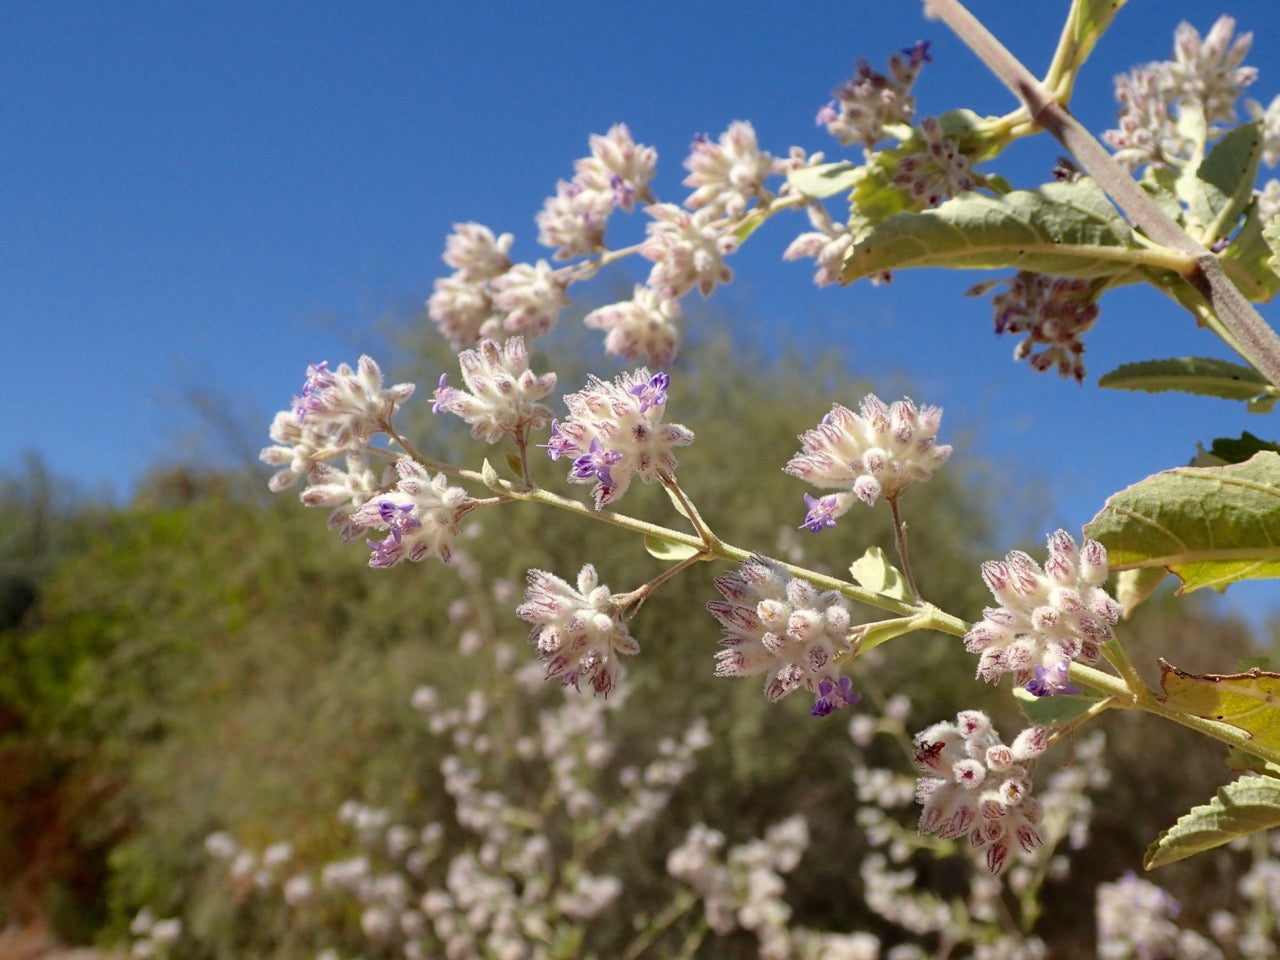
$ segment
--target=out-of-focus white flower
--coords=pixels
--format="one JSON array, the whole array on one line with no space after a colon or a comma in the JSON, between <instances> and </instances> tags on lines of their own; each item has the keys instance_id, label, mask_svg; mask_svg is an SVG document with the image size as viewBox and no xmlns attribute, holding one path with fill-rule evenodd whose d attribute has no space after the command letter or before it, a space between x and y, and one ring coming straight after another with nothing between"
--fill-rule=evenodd
<instances>
[{"instance_id":1,"label":"out-of-focus white flower","mask_svg":"<svg viewBox=\"0 0 1280 960\"><path fill-rule=\"evenodd\" d=\"M690 172L682 184L696 189L684 202L684 206L693 210L705 209L713 216L739 217L745 210L748 202L764 193L764 181L773 171L774 159L759 148L754 127L747 121L734 121L715 143L707 136L696 137L684 165Z\"/></svg>"},{"instance_id":2,"label":"out-of-focus white flower","mask_svg":"<svg viewBox=\"0 0 1280 960\"><path fill-rule=\"evenodd\" d=\"M586 327L608 331L603 345L608 353L628 359L634 359L643 353L650 367L662 369L670 365L677 353L680 337L676 322L682 314L677 300L663 300L653 289L641 284L636 284L633 299L598 308L583 318Z\"/></svg>"},{"instance_id":3,"label":"out-of-focus white flower","mask_svg":"<svg viewBox=\"0 0 1280 960\"><path fill-rule=\"evenodd\" d=\"M733 272L723 260L737 249L738 241L733 233L713 225L714 217L704 210L690 213L672 204L651 204L644 209L652 219L647 228L647 238L639 249L640 255L654 262L646 284L664 300L677 300L696 287L705 298L718 286L732 281Z\"/></svg>"}]
</instances>

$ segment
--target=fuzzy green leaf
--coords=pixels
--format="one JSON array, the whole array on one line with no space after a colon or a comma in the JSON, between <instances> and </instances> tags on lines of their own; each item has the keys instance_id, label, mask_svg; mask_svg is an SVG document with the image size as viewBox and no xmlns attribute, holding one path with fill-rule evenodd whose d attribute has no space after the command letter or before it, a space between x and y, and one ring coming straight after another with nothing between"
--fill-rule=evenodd
<instances>
[{"instance_id":1,"label":"fuzzy green leaf","mask_svg":"<svg viewBox=\"0 0 1280 960\"><path fill-rule=\"evenodd\" d=\"M899 213L875 225L849 250L842 277L845 283L895 269L930 266L958 269L1011 267L1060 275L1091 278L1126 273L1132 268L1130 230L1094 181L1085 177L1073 183L1049 183L1034 191L1017 191L995 198L972 192L954 198L936 208L918 213Z\"/></svg>"},{"instance_id":2,"label":"fuzzy green leaf","mask_svg":"<svg viewBox=\"0 0 1280 960\"><path fill-rule=\"evenodd\" d=\"M1226 248L1219 256L1219 260L1234 285L1252 302L1269 302L1280 290L1280 276L1272 266L1273 248L1265 239L1260 211L1255 205L1247 217L1244 224Z\"/></svg>"},{"instance_id":3,"label":"fuzzy green leaf","mask_svg":"<svg viewBox=\"0 0 1280 960\"><path fill-rule=\"evenodd\" d=\"M1218 438L1211 442L1210 453L1224 463L1242 463L1261 451L1269 451L1280 453L1280 444L1262 439L1245 430L1239 438Z\"/></svg>"},{"instance_id":4,"label":"fuzzy green leaf","mask_svg":"<svg viewBox=\"0 0 1280 960\"><path fill-rule=\"evenodd\" d=\"M1192 394L1212 396L1235 400L1251 400L1271 387L1267 379L1251 367L1213 358L1184 357L1137 362L1124 365L1102 376L1098 382L1100 387L1149 392L1179 391Z\"/></svg>"},{"instance_id":5,"label":"fuzzy green leaf","mask_svg":"<svg viewBox=\"0 0 1280 960\"><path fill-rule=\"evenodd\" d=\"M1241 125L1224 135L1195 170L1186 172L1177 182L1177 194L1187 205L1192 221L1188 225L1190 232L1206 245L1231 234L1244 209L1251 202L1263 145L1261 121Z\"/></svg>"},{"instance_id":6,"label":"fuzzy green leaf","mask_svg":"<svg viewBox=\"0 0 1280 960\"><path fill-rule=\"evenodd\" d=\"M1104 698L1098 696L1061 694L1052 696L1038 697L1021 687L1016 687L1013 692L1020 708L1030 723L1047 726L1060 726L1071 722L1090 710Z\"/></svg>"},{"instance_id":7,"label":"fuzzy green leaf","mask_svg":"<svg viewBox=\"0 0 1280 960\"><path fill-rule=\"evenodd\" d=\"M1074 45L1071 58L1071 67L1075 72L1083 64L1117 13L1127 0L1078 0L1073 4L1068 25Z\"/></svg>"},{"instance_id":8,"label":"fuzzy green leaf","mask_svg":"<svg viewBox=\"0 0 1280 960\"><path fill-rule=\"evenodd\" d=\"M903 576L898 569L891 564L881 548L872 546L857 560L850 566L850 572L855 581L864 588L901 601L911 602L912 598Z\"/></svg>"},{"instance_id":9,"label":"fuzzy green leaf","mask_svg":"<svg viewBox=\"0 0 1280 960\"><path fill-rule=\"evenodd\" d=\"M1280 778L1248 775L1220 788L1212 801L1192 809L1167 830L1147 849L1144 860L1145 868L1150 869L1180 860L1227 843L1235 839L1280 826Z\"/></svg>"},{"instance_id":10,"label":"fuzzy green leaf","mask_svg":"<svg viewBox=\"0 0 1280 960\"><path fill-rule=\"evenodd\" d=\"M788 182L794 190L808 197L820 199L846 192L852 189L858 176L858 167L846 161L842 161L792 170L787 175Z\"/></svg>"},{"instance_id":11,"label":"fuzzy green leaf","mask_svg":"<svg viewBox=\"0 0 1280 960\"><path fill-rule=\"evenodd\" d=\"M1249 735L1250 743L1274 754L1280 750L1280 674L1255 667L1243 673L1196 675L1181 670L1160 659L1162 700L1166 707L1185 714L1224 723L1242 730Z\"/></svg>"},{"instance_id":12,"label":"fuzzy green leaf","mask_svg":"<svg viewBox=\"0 0 1280 960\"><path fill-rule=\"evenodd\" d=\"M644 548L652 556L659 560L666 562L678 562L696 555L700 552L697 547L668 541L654 535L647 535L644 539Z\"/></svg>"},{"instance_id":13,"label":"fuzzy green leaf","mask_svg":"<svg viewBox=\"0 0 1280 960\"><path fill-rule=\"evenodd\" d=\"M487 458L482 462L481 473L482 480L487 487L496 490L500 488L501 481L496 469L492 465Z\"/></svg>"},{"instance_id":14,"label":"fuzzy green leaf","mask_svg":"<svg viewBox=\"0 0 1280 960\"><path fill-rule=\"evenodd\" d=\"M1260 452L1244 463L1210 467L1182 467L1158 473L1112 496L1086 529L1087 536L1100 541L1107 549L1112 570L1164 567L1184 581L1181 592L1210 587L1220 590L1239 580L1280 576L1280 453Z\"/></svg>"}]
</instances>

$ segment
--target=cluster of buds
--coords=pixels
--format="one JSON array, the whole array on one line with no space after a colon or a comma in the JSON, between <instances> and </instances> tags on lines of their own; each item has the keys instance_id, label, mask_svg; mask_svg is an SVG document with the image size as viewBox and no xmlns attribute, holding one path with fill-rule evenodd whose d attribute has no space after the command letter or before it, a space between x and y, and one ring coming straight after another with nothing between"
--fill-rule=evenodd
<instances>
[{"instance_id":1,"label":"cluster of buds","mask_svg":"<svg viewBox=\"0 0 1280 960\"><path fill-rule=\"evenodd\" d=\"M806 208L810 222L815 229L798 235L783 253L783 259L788 261L806 257L813 257L819 266L813 280L820 288L840 281L847 253L854 243L854 236L847 224L835 224L825 209L817 204L809 204Z\"/></svg>"},{"instance_id":2,"label":"cluster of buds","mask_svg":"<svg viewBox=\"0 0 1280 960\"><path fill-rule=\"evenodd\" d=\"M461 520L478 505L461 487L450 487L443 473L432 476L428 470L409 457L402 457L394 465L400 481L393 488L368 500L351 515L351 523L364 527L388 531L384 540L368 542L372 550L369 565L384 569L405 559L415 563L432 555L447 562L451 554L451 544L460 531Z\"/></svg>"},{"instance_id":3,"label":"cluster of buds","mask_svg":"<svg viewBox=\"0 0 1280 960\"><path fill-rule=\"evenodd\" d=\"M872 150L884 135L886 124L911 124L914 117L915 98L910 91L924 62L929 61L928 43L922 41L890 57L888 75L875 71L866 60L858 60L853 77L835 90L835 98L818 111L816 123L823 126L842 144L861 144L868 150Z\"/></svg>"},{"instance_id":4,"label":"cluster of buds","mask_svg":"<svg viewBox=\"0 0 1280 960\"><path fill-rule=\"evenodd\" d=\"M718 285L730 283L734 273L724 262L724 258L736 251L738 243L735 235L720 228L712 211L705 209L691 213L669 203L651 204L645 211L652 218L647 227L647 238L639 249L640 255L653 262L646 284L656 292L662 301L677 300L697 288L704 298L710 295Z\"/></svg>"},{"instance_id":5,"label":"cluster of buds","mask_svg":"<svg viewBox=\"0 0 1280 960\"><path fill-rule=\"evenodd\" d=\"M683 203L690 210L705 210L709 216L740 217L749 202L765 193L764 181L766 177L777 171L777 164L768 153L760 150L753 126L747 121L734 121L716 142L703 134L695 139L684 165L690 172L682 184L696 189Z\"/></svg>"},{"instance_id":6,"label":"cluster of buds","mask_svg":"<svg viewBox=\"0 0 1280 960\"><path fill-rule=\"evenodd\" d=\"M1006 283L1009 288L993 296L995 333L1023 335L1014 352L1015 360L1027 360L1034 370L1044 372L1056 368L1061 376L1083 382L1085 376L1083 336L1094 326L1099 312L1096 287L1088 280L1021 271L1010 278L985 281L975 285L966 292L968 296L981 296Z\"/></svg>"},{"instance_id":7,"label":"cluster of buds","mask_svg":"<svg viewBox=\"0 0 1280 960\"><path fill-rule=\"evenodd\" d=\"M816 428L801 435L802 449L784 468L786 472L822 489L840 488L843 492L818 498L804 495L809 509L803 527L815 531L835 525L836 519L847 511L857 499L871 506L882 498L894 503L910 483L927 481L934 470L947 460L953 448L935 442L943 410L933 406L918 408L908 397L887 406L871 393L862 400L859 415L836 403Z\"/></svg>"},{"instance_id":8,"label":"cluster of buds","mask_svg":"<svg viewBox=\"0 0 1280 960\"><path fill-rule=\"evenodd\" d=\"M663 423L669 378L665 373L653 374L641 367L608 383L590 375L587 388L563 398L571 416L562 422L554 422L547 448L550 458L573 457L569 478L571 482L594 483L593 495L597 509L623 496L635 476L647 483L674 476L677 463L672 448L691 444L694 434L683 425Z\"/></svg>"},{"instance_id":9,"label":"cluster of buds","mask_svg":"<svg viewBox=\"0 0 1280 960\"><path fill-rule=\"evenodd\" d=\"M1251 32L1233 38L1235 20L1223 14L1203 38L1195 28L1183 21L1174 32L1174 60L1150 63L1116 79L1116 96L1121 106L1117 128L1103 132L1104 142L1116 149L1116 160L1132 171L1142 166L1181 167L1204 145L1202 138L1187 136L1198 124L1179 125L1180 116L1197 117L1207 138L1219 134L1214 125L1236 121L1235 103L1245 89L1257 78L1257 69L1241 65L1252 44Z\"/></svg>"},{"instance_id":10,"label":"cluster of buds","mask_svg":"<svg viewBox=\"0 0 1280 960\"><path fill-rule=\"evenodd\" d=\"M575 174L571 181L559 181L555 195L547 199L536 219L539 230L539 244L555 249L554 259L568 259L597 252L602 246L608 217L617 206L629 212L633 209L636 199L648 196L647 186L655 171L657 155L653 148L636 144L626 124L616 124L604 135L592 135L589 140L591 155L575 162Z\"/></svg>"},{"instance_id":11,"label":"cluster of buds","mask_svg":"<svg viewBox=\"0 0 1280 960\"><path fill-rule=\"evenodd\" d=\"M982 179L973 172L971 159L960 147L956 139L944 136L938 120L933 117L927 117L921 122L919 130L923 138L923 149L905 156L900 160L892 180L893 185L908 192L913 199L930 207L936 207L945 199L975 190L983 183Z\"/></svg>"},{"instance_id":12,"label":"cluster of buds","mask_svg":"<svg viewBox=\"0 0 1280 960\"><path fill-rule=\"evenodd\" d=\"M954 839L967 836L973 847L984 850L987 869L996 876L1008 866L1014 843L1029 854L1043 842L1036 828L1042 814L1041 803L1031 796L1030 768L1047 747L1046 729L1034 726L1021 732L1011 746L1004 745L985 713L970 710L958 714L955 723L940 722L917 734L914 740L914 761L924 776L917 784L917 799L923 806L919 824L919 832Z\"/></svg>"},{"instance_id":13,"label":"cluster of buds","mask_svg":"<svg viewBox=\"0 0 1280 960\"><path fill-rule=\"evenodd\" d=\"M447 375L442 375L434 395L433 411L454 413L472 426L472 435L492 443L507 435L521 443L531 430L543 426L552 418L550 409L538 402L554 389L557 378L555 374L536 375L529 369L527 351L522 337L513 337L500 344L491 340L482 340L476 349L462 351L458 357L466 392L447 386Z\"/></svg>"},{"instance_id":14,"label":"cluster of buds","mask_svg":"<svg viewBox=\"0 0 1280 960\"><path fill-rule=\"evenodd\" d=\"M639 653L639 645L630 634L621 609L606 585L601 584L593 566L586 564L579 573L575 587L545 571L535 569L528 571L528 587L524 601L517 609L518 616L534 625L530 637L545 665L547 677L559 677L565 685L577 687L580 681L586 681L598 696L607 696L619 681L623 669L619 657Z\"/></svg>"},{"instance_id":15,"label":"cluster of buds","mask_svg":"<svg viewBox=\"0 0 1280 960\"><path fill-rule=\"evenodd\" d=\"M856 703L860 698L851 691L851 679L838 673L838 661L850 655L851 611L849 602L836 591L820 591L809 582L793 577L780 563L755 555L734 571L717 578L716 587L726 600L709 602L706 607L725 629L715 671L717 676L743 676L766 673L765 694L773 702L802 687L815 695L814 716L826 716L838 708Z\"/></svg>"},{"instance_id":16,"label":"cluster of buds","mask_svg":"<svg viewBox=\"0 0 1280 960\"><path fill-rule=\"evenodd\" d=\"M637 283L632 299L607 305L590 312L584 319L584 324L589 328L607 331L603 348L609 353L632 361L643 354L649 366L661 369L670 365L676 356L681 337L676 322L682 316L678 300L662 299L653 289Z\"/></svg>"},{"instance_id":17,"label":"cluster of buds","mask_svg":"<svg viewBox=\"0 0 1280 960\"><path fill-rule=\"evenodd\" d=\"M1107 550L1097 541L1087 540L1081 550L1067 531L1060 529L1048 537L1049 554L1043 569L1023 551L1011 551L1003 561L990 561L982 564L982 577L1000 606L984 609L984 617L965 636L966 649L980 655L977 677L995 683L1003 673L1013 673L1015 682L1038 696L1077 692L1067 679L1070 662L1077 659L1088 664L1098 661L1102 646L1112 638L1112 628L1123 614L1123 608L1102 588L1108 574Z\"/></svg>"}]
</instances>

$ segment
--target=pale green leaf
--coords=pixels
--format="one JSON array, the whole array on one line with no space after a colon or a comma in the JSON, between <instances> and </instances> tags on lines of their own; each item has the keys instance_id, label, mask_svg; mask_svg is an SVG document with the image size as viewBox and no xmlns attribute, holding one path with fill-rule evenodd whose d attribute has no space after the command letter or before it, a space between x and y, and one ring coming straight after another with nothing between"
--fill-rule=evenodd
<instances>
[{"instance_id":1,"label":"pale green leaf","mask_svg":"<svg viewBox=\"0 0 1280 960\"><path fill-rule=\"evenodd\" d=\"M1139 605L1147 599L1168 575L1166 570L1158 568L1141 568L1122 571L1118 573L1114 598L1124 607L1124 615L1127 620Z\"/></svg>"},{"instance_id":2,"label":"pale green leaf","mask_svg":"<svg viewBox=\"0 0 1280 960\"><path fill-rule=\"evenodd\" d=\"M1067 27L1074 43L1070 59L1071 70L1076 71L1083 64L1114 17L1127 0L1077 0L1073 5Z\"/></svg>"},{"instance_id":3,"label":"pale green leaf","mask_svg":"<svg viewBox=\"0 0 1280 960\"><path fill-rule=\"evenodd\" d=\"M872 546L857 560L850 566L850 572L855 581L864 588L895 599L909 602L913 600L904 578L900 571L891 564L881 548Z\"/></svg>"},{"instance_id":4,"label":"pale green leaf","mask_svg":"<svg viewBox=\"0 0 1280 960\"><path fill-rule=\"evenodd\" d=\"M1268 267L1274 272L1280 273L1280 218L1274 218L1262 228L1262 235L1271 252L1267 262Z\"/></svg>"},{"instance_id":5,"label":"pale green leaf","mask_svg":"<svg viewBox=\"0 0 1280 960\"><path fill-rule=\"evenodd\" d=\"M1255 667L1244 673L1195 675L1181 670L1160 659L1162 699L1164 706L1182 713L1227 724L1243 731L1249 735L1250 747L1256 745L1262 753L1269 752L1273 758L1280 749L1280 673L1265 671Z\"/></svg>"},{"instance_id":6,"label":"pale green leaf","mask_svg":"<svg viewBox=\"0 0 1280 960\"><path fill-rule=\"evenodd\" d=\"M793 190L808 197L819 199L850 191L853 187L858 176L858 167L847 161L837 162L801 168L788 172L787 179Z\"/></svg>"},{"instance_id":7,"label":"pale green leaf","mask_svg":"<svg viewBox=\"0 0 1280 960\"><path fill-rule=\"evenodd\" d=\"M920 628L915 617L901 617L877 622L866 625L858 629L857 652L862 654L888 641L915 631Z\"/></svg>"},{"instance_id":8,"label":"pale green leaf","mask_svg":"<svg viewBox=\"0 0 1280 960\"><path fill-rule=\"evenodd\" d=\"M1251 400L1271 387L1266 378L1251 367L1213 358L1184 357L1136 362L1124 365L1102 376L1098 382L1100 387L1149 392L1176 391L1235 400Z\"/></svg>"},{"instance_id":9,"label":"pale green leaf","mask_svg":"<svg viewBox=\"0 0 1280 960\"><path fill-rule=\"evenodd\" d=\"M700 552L697 547L665 540L657 536L647 535L644 539L644 548L652 556L659 560L666 562L678 562L694 556Z\"/></svg>"},{"instance_id":10,"label":"pale green leaf","mask_svg":"<svg viewBox=\"0 0 1280 960\"><path fill-rule=\"evenodd\" d=\"M1195 170L1188 170L1177 180L1177 191L1195 222L1188 224L1189 229L1198 240L1206 245L1231 234L1237 222L1252 198L1263 147L1261 121L1257 121L1235 128L1222 137Z\"/></svg>"},{"instance_id":11,"label":"pale green leaf","mask_svg":"<svg viewBox=\"0 0 1280 960\"><path fill-rule=\"evenodd\" d=\"M1280 277L1270 264L1273 254L1272 246L1265 240L1260 211L1255 204L1243 225L1231 242L1219 256L1219 260L1234 285L1252 302L1269 302L1280 290Z\"/></svg>"},{"instance_id":12,"label":"pale green leaf","mask_svg":"<svg viewBox=\"0 0 1280 960\"><path fill-rule=\"evenodd\" d=\"M1222 845L1236 839L1280 826L1280 778L1248 775L1220 788L1212 801L1192 809L1167 830L1147 849L1144 860L1145 868L1150 869L1180 860Z\"/></svg>"},{"instance_id":13,"label":"pale green leaf","mask_svg":"<svg viewBox=\"0 0 1280 960\"><path fill-rule=\"evenodd\" d=\"M1183 592L1210 586L1220 590L1239 580L1280 576L1280 454L1262 451L1243 463L1217 467L1182 467L1158 473L1112 496L1086 529L1086 536L1100 541L1107 549L1112 570L1164 567L1183 580Z\"/></svg>"},{"instance_id":14,"label":"pale green leaf","mask_svg":"<svg viewBox=\"0 0 1280 960\"><path fill-rule=\"evenodd\" d=\"M519 456L513 452L506 452L505 459L508 467L515 476L522 477L523 473L523 467Z\"/></svg>"},{"instance_id":15,"label":"pale green leaf","mask_svg":"<svg viewBox=\"0 0 1280 960\"><path fill-rule=\"evenodd\" d=\"M1054 274L1089 278L1124 273L1133 268L1131 231L1098 186L1089 178L1069 183L1049 183L1034 191L1017 191L995 198L976 193L964 193L929 211L897 214L873 226L848 252L842 278L845 283L891 270L915 267L976 268L1011 267Z\"/></svg>"},{"instance_id":16,"label":"pale green leaf","mask_svg":"<svg viewBox=\"0 0 1280 960\"><path fill-rule=\"evenodd\" d=\"M492 489L498 489L501 482L499 475L487 458L482 462L481 473L481 477L486 486Z\"/></svg>"},{"instance_id":17,"label":"pale green leaf","mask_svg":"<svg viewBox=\"0 0 1280 960\"><path fill-rule=\"evenodd\" d=\"M668 498L677 512L682 516L688 519L692 520L684 504L676 493L670 486L663 484L662 487L667 494Z\"/></svg>"},{"instance_id":18,"label":"pale green leaf","mask_svg":"<svg viewBox=\"0 0 1280 960\"><path fill-rule=\"evenodd\" d=\"M1104 698L1091 695L1060 694L1052 696L1038 697L1021 687L1015 687L1013 692L1020 708L1030 723L1052 727L1064 725L1078 718L1096 706Z\"/></svg>"}]
</instances>

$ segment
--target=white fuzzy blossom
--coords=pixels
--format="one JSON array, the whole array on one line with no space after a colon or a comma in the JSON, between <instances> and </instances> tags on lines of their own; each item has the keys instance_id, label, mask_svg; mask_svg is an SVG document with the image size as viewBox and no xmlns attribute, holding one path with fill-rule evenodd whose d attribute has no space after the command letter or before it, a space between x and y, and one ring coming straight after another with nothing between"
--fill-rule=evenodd
<instances>
[{"instance_id":1,"label":"white fuzzy blossom","mask_svg":"<svg viewBox=\"0 0 1280 960\"><path fill-rule=\"evenodd\" d=\"M1265 108L1259 103L1251 99L1246 101L1246 107L1252 120L1261 120L1263 129L1263 147L1262 160L1270 167L1274 167L1280 160L1280 95L1276 95Z\"/></svg>"},{"instance_id":2,"label":"white fuzzy blossom","mask_svg":"<svg viewBox=\"0 0 1280 960\"><path fill-rule=\"evenodd\" d=\"M501 316L501 326L506 335L519 334L531 339L544 335L554 327L562 310L569 303L564 293L568 282L557 274L545 260L533 264L523 263L515 265L489 283L494 308ZM481 334L486 335L482 327Z\"/></svg>"},{"instance_id":3,"label":"white fuzzy blossom","mask_svg":"<svg viewBox=\"0 0 1280 960\"><path fill-rule=\"evenodd\" d=\"M972 710L958 713L955 723L940 722L915 735L913 760L925 775L917 784L917 799L923 806L919 824L919 832L951 839L967 836L974 847L984 850L986 865L991 873L998 876L1008 865L1015 844L1029 854L1043 842L1036 827L1042 817L1041 803L1031 796L1030 768L1047 747L1047 733L1041 726L1024 729L1010 746L1004 745L985 713Z\"/></svg>"},{"instance_id":4,"label":"white fuzzy blossom","mask_svg":"<svg viewBox=\"0 0 1280 960\"><path fill-rule=\"evenodd\" d=\"M673 448L690 444L694 434L683 425L663 423L669 378L665 373L652 374L643 366L608 383L589 375L587 388L563 398L570 414L566 420L554 423L547 449L551 459L572 458L569 481L594 484L593 495L597 509L621 497L636 476L647 484L674 475L677 464Z\"/></svg>"},{"instance_id":5,"label":"white fuzzy blossom","mask_svg":"<svg viewBox=\"0 0 1280 960\"><path fill-rule=\"evenodd\" d=\"M841 144L860 144L870 151L884 135L886 124L910 124L914 117L915 98L910 91L924 62L929 61L928 44L921 42L892 56L889 61L889 75L874 70L866 60L858 60L853 77L835 91L835 98L819 111L816 122L826 128Z\"/></svg>"},{"instance_id":6,"label":"white fuzzy blossom","mask_svg":"<svg viewBox=\"0 0 1280 960\"><path fill-rule=\"evenodd\" d=\"M636 359L643 353L649 366L660 369L669 366L675 358L680 342L680 335L676 322L681 316L679 302L675 300L663 300L653 289L637 283L632 299L607 305L591 312L583 319L586 327L608 331L603 345L608 353L627 359Z\"/></svg>"},{"instance_id":7,"label":"white fuzzy blossom","mask_svg":"<svg viewBox=\"0 0 1280 960\"><path fill-rule=\"evenodd\" d=\"M554 259L568 259L596 252L603 244L608 218L615 205L615 193L587 189L580 183L560 180L557 186L556 194L545 201L543 209L536 218L539 231L538 242L555 250Z\"/></svg>"},{"instance_id":8,"label":"white fuzzy blossom","mask_svg":"<svg viewBox=\"0 0 1280 960\"><path fill-rule=\"evenodd\" d=\"M565 685L577 687L580 681L588 683L597 695L607 696L619 681L623 669L619 657L637 654L640 646L631 636L621 610L613 600L609 588L601 583L593 566L584 565L574 586L546 571L534 569L528 572L528 587L524 601L517 609L517 616L535 625L529 636L545 665L547 677L559 677Z\"/></svg>"},{"instance_id":9,"label":"white fuzzy blossom","mask_svg":"<svg viewBox=\"0 0 1280 960\"><path fill-rule=\"evenodd\" d=\"M509 251L514 239L512 234L506 232L497 238L487 226L473 222L454 224L452 235L446 238L446 248L442 259L457 272L458 279L477 281L491 280L507 271L511 265Z\"/></svg>"},{"instance_id":10,"label":"white fuzzy blossom","mask_svg":"<svg viewBox=\"0 0 1280 960\"><path fill-rule=\"evenodd\" d=\"M858 500L872 506L881 498L894 502L911 483L926 481L949 457L953 447L936 443L943 410L934 406L917 407L908 397L887 406L871 393L863 399L858 415L836 403L818 426L800 436L803 448L787 464L784 471L822 489L838 489L843 492L818 498L805 496L809 511L803 525L814 532L830 526Z\"/></svg>"},{"instance_id":11,"label":"white fuzzy blossom","mask_svg":"<svg viewBox=\"0 0 1280 960\"><path fill-rule=\"evenodd\" d=\"M1116 160L1131 171L1143 166L1180 167L1194 159L1197 145L1221 133L1216 124L1236 121L1235 104L1245 88L1258 76L1255 68L1241 65L1252 43L1252 33L1233 37L1236 21L1227 15L1221 16L1203 39L1195 28L1183 21L1176 29L1174 39L1174 60L1148 63L1116 78L1116 98L1121 106L1116 128L1103 132L1103 141L1116 150Z\"/></svg>"},{"instance_id":12,"label":"white fuzzy blossom","mask_svg":"<svg viewBox=\"0 0 1280 960\"><path fill-rule=\"evenodd\" d=\"M605 135L593 134L588 138L592 156L575 161L574 182L589 190L612 193L616 206L631 212L636 201L648 197L647 185L655 174L657 154L654 148L635 143L627 125L622 123L613 125Z\"/></svg>"},{"instance_id":13,"label":"white fuzzy blossom","mask_svg":"<svg viewBox=\"0 0 1280 960\"><path fill-rule=\"evenodd\" d=\"M270 490L277 492L287 488L308 475L321 462L347 452L359 452L414 392L414 384L402 383L384 389L381 369L371 357L361 356L355 371L345 363L330 371L327 362L309 365L301 395L293 399L291 411L278 411L272 422L269 435L276 445L261 450L260 459L270 465L281 467L269 481Z\"/></svg>"},{"instance_id":14,"label":"white fuzzy blossom","mask_svg":"<svg viewBox=\"0 0 1280 960\"><path fill-rule=\"evenodd\" d=\"M813 281L820 287L839 282L847 253L854 243L854 236L847 224L835 224L825 209L817 204L811 204L805 208L811 224L815 230L798 235L783 253L783 259L787 261L809 256L816 260L818 268Z\"/></svg>"},{"instance_id":15,"label":"white fuzzy blossom","mask_svg":"<svg viewBox=\"0 0 1280 960\"><path fill-rule=\"evenodd\" d=\"M980 655L977 677L993 683L1006 673L1037 696L1074 691L1067 678L1070 661L1096 663L1124 609L1102 588L1108 574L1107 551L1098 541L1087 540L1081 550L1064 529L1048 536L1049 555L1043 569L1024 551L1011 551L1003 561L990 561L982 564L982 577L1000 606L985 609L983 618L965 636L966 649Z\"/></svg>"},{"instance_id":16,"label":"white fuzzy blossom","mask_svg":"<svg viewBox=\"0 0 1280 960\"><path fill-rule=\"evenodd\" d=\"M809 582L793 577L780 563L755 555L743 563L739 569L717 578L716 587L726 600L709 602L706 607L725 629L715 671L717 676L744 676L765 673L765 695L773 702L800 688L815 693L814 716L824 716L859 699L851 692L849 678L839 674L838 660L849 653L852 615L849 602L836 591L820 591Z\"/></svg>"},{"instance_id":17,"label":"white fuzzy blossom","mask_svg":"<svg viewBox=\"0 0 1280 960\"><path fill-rule=\"evenodd\" d=\"M529 368L527 351L522 337L512 337L501 344L487 339L481 341L474 350L463 350L458 357L466 391L448 387L443 374L434 395L433 411L453 413L471 425L473 436L493 443L505 436L521 439L527 436L528 431L545 425L551 418L551 410L539 402L553 390L557 379L554 373L536 375Z\"/></svg>"},{"instance_id":18,"label":"white fuzzy blossom","mask_svg":"<svg viewBox=\"0 0 1280 960\"><path fill-rule=\"evenodd\" d=\"M764 180L774 171L774 161L770 154L760 150L753 126L747 121L734 121L716 142L703 135L695 139L684 165L690 172L682 184L696 189L683 203L690 210L706 210L710 216L740 217L750 201L765 192Z\"/></svg>"},{"instance_id":19,"label":"white fuzzy blossom","mask_svg":"<svg viewBox=\"0 0 1280 960\"><path fill-rule=\"evenodd\" d=\"M369 563L373 568L389 567L403 560L417 562L431 555L448 562L451 554L451 543L459 533L461 520L477 505L461 487L449 487L447 477L442 473L433 477L428 470L408 457L403 457L394 465L400 479L393 489L368 501L352 515L351 522L364 526L389 531L382 541L369 541L372 551Z\"/></svg>"},{"instance_id":20,"label":"white fuzzy blossom","mask_svg":"<svg viewBox=\"0 0 1280 960\"><path fill-rule=\"evenodd\" d=\"M724 258L736 251L738 242L734 234L716 225L710 211L702 210L691 213L669 203L650 204L645 210L652 219L647 228L647 238L639 248L640 255L654 263L646 283L665 301L679 299L696 287L705 298L718 286L732 281L733 272L724 262Z\"/></svg>"}]
</instances>

